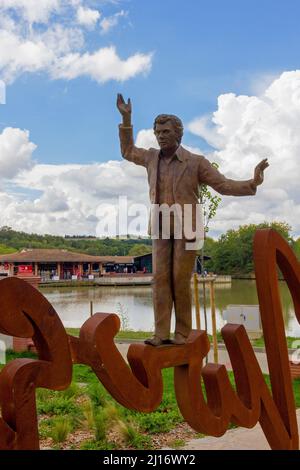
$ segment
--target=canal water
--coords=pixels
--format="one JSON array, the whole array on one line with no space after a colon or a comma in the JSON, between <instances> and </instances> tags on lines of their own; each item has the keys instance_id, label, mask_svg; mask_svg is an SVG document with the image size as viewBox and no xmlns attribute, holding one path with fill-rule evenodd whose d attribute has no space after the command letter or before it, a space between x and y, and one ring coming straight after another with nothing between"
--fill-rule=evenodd
<instances>
[{"instance_id":1,"label":"canal water","mask_svg":"<svg viewBox=\"0 0 300 470\"><path fill-rule=\"evenodd\" d=\"M79 328L90 315L90 302L92 299L94 312L117 313L120 317L121 323L124 329L152 331L154 326L152 302L152 291L150 286L121 287L99 286L101 287L57 288L46 287L40 289L56 310L60 317L65 327ZM226 323L222 317L229 304L257 305L258 303L255 281L245 280L233 280L231 284L220 284L216 285L215 295L217 319L217 329L220 330ZM287 336L300 337L300 327L295 316L293 304L290 294L285 282L280 282L280 288L282 308ZM207 288L207 301L208 332L211 333L211 320L209 300L209 289ZM203 291L199 284L201 311L201 327L204 328L203 305ZM193 305L193 326L195 326L195 311ZM171 324L174 329L174 317Z\"/></svg>"}]
</instances>

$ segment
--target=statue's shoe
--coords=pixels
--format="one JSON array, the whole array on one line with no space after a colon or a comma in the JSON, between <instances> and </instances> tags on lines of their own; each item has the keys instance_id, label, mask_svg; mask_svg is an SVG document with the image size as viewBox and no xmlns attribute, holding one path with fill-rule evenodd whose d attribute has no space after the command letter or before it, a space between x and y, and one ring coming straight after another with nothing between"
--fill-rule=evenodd
<instances>
[{"instance_id":1,"label":"statue's shoe","mask_svg":"<svg viewBox=\"0 0 300 470\"><path fill-rule=\"evenodd\" d=\"M171 343L175 345L182 345L186 344L187 340L187 338L182 335L183 334L177 333L174 335L174 339L171 340Z\"/></svg>"},{"instance_id":2,"label":"statue's shoe","mask_svg":"<svg viewBox=\"0 0 300 470\"><path fill-rule=\"evenodd\" d=\"M155 346L159 346L169 344L171 344L171 341L168 339L164 339L164 340L155 335L154 336L145 340L144 343L150 345Z\"/></svg>"}]
</instances>

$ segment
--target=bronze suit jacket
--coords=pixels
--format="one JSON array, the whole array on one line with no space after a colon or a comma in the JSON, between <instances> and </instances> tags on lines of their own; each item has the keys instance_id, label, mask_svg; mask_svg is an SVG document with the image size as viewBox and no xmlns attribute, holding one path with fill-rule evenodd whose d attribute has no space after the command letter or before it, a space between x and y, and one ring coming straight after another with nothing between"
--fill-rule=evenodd
<instances>
[{"instance_id":1,"label":"bronze suit jacket","mask_svg":"<svg viewBox=\"0 0 300 470\"><path fill-rule=\"evenodd\" d=\"M185 204L199 205L200 185L204 184L208 185L219 193L223 195L244 196L256 194L256 187L252 186L253 180L238 181L227 178L216 169L204 156L193 154L179 145L176 154L181 163L174 179L173 190L173 200L183 208ZM157 180L159 156L160 150L152 148L148 150L135 147L133 137L133 128L120 125L119 132L122 156L127 160L131 161L146 168L148 176L150 201L154 205L157 201ZM195 228L195 211L193 211L193 231Z\"/></svg>"}]
</instances>

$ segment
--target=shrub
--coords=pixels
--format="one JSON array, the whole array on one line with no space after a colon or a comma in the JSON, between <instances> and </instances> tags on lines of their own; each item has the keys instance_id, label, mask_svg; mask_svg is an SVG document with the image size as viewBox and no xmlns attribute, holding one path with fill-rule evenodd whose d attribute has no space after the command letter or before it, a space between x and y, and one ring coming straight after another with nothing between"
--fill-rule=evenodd
<instances>
[{"instance_id":1,"label":"shrub","mask_svg":"<svg viewBox=\"0 0 300 470\"><path fill-rule=\"evenodd\" d=\"M46 438L50 436L52 421L53 423L53 419L44 419L39 422L39 435L41 439Z\"/></svg>"},{"instance_id":2,"label":"shrub","mask_svg":"<svg viewBox=\"0 0 300 470\"><path fill-rule=\"evenodd\" d=\"M73 382L72 382L70 386L66 389L61 392L60 391L61 396L62 396L67 399L76 398L79 394L80 396L80 388L77 383Z\"/></svg>"},{"instance_id":3,"label":"shrub","mask_svg":"<svg viewBox=\"0 0 300 470\"><path fill-rule=\"evenodd\" d=\"M74 414L79 413L80 411L79 407L70 399L65 398L59 395L55 395L57 396L51 397L47 400L40 400L38 397L37 404L37 410L39 414L52 414L56 415L67 414L71 413Z\"/></svg>"},{"instance_id":4,"label":"shrub","mask_svg":"<svg viewBox=\"0 0 300 470\"><path fill-rule=\"evenodd\" d=\"M101 441L105 440L106 436L106 433L107 423L105 415L102 410L97 412L94 412L94 416L93 417L94 423L95 437L96 441Z\"/></svg>"},{"instance_id":5,"label":"shrub","mask_svg":"<svg viewBox=\"0 0 300 470\"><path fill-rule=\"evenodd\" d=\"M152 448L152 442L149 436L146 436L140 433L138 429L134 425L130 423L126 423L123 421L119 420L118 424L118 428L125 442L136 449L143 450L141 449Z\"/></svg>"},{"instance_id":6,"label":"shrub","mask_svg":"<svg viewBox=\"0 0 300 470\"><path fill-rule=\"evenodd\" d=\"M89 400L82 405L83 415L85 420L87 424L89 429L92 429L94 426L94 419L93 406L91 401Z\"/></svg>"},{"instance_id":7,"label":"shrub","mask_svg":"<svg viewBox=\"0 0 300 470\"><path fill-rule=\"evenodd\" d=\"M103 410L104 415L107 422L109 426L118 421L119 419L119 411L116 406L112 403L108 403Z\"/></svg>"},{"instance_id":8,"label":"shrub","mask_svg":"<svg viewBox=\"0 0 300 470\"><path fill-rule=\"evenodd\" d=\"M103 441L98 441L95 440L91 441L86 441L81 444L80 449L83 450L113 450L117 447L114 444L109 442L105 440Z\"/></svg>"},{"instance_id":9,"label":"shrub","mask_svg":"<svg viewBox=\"0 0 300 470\"><path fill-rule=\"evenodd\" d=\"M129 323L130 325L128 314L128 309L125 308L122 303L118 302L117 307L117 313L120 319L121 325L121 331L128 331L129 329Z\"/></svg>"},{"instance_id":10,"label":"shrub","mask_svg":"<svg viewBox=\"0 0 300 470\"><path fill-rule=\"evenodd\" d=\"M107 403L107 399L105 395L104 391L102 387L99 383L92 383L88 388L88 392L87 390L88 396L89 396L94 407L104 407Z\"/></svg>"},{"instance_id":11,"label":"shrub","mask_svg":"<svg viewBox=\"0 0 300 470\"><path fill-rule=\"evenodd\" d=\"M182 419L178 413L179 412L175 411L170 411L166 413L161 413L157 411L150 414L143 414L138 417L138 421L141 427L146 431L150 433L156 433L167 432L171 430L174 426L176 424L182 421Z\"/></svg>"},{"instance_id":12,"label":"shrub","mask_svg":"<svg viewBox=\"0 0 300 470\"><path fill-rule=\"evenodd\" d=\"M53 440L56 443L64 442L71 431L72 427L69 421L66 419L62 417L57 417L59 418L54 419L52 423L52 427L49 433L49 435Z\"/></svg>"}]
</instances>

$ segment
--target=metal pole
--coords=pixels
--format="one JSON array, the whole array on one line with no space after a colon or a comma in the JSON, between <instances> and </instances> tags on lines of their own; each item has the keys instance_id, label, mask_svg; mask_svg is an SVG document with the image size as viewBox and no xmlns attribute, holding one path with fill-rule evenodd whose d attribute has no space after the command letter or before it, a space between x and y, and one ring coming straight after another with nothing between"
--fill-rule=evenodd
<instances>
[{"instance_id":1,"label":"metal pole","mask_svg":"<svg viewBox=\"0 0 300 470\"><path fill-rule=\"evenodd\" d=\"M203 284L203 306L204 316L205 328L206 334L208 329L207 324L207 320L206 303L206 287L205 285L206 283L204 278L202 282ZM206 355L205 360L206 365L208 362L208 355Z\"/></svg>"},{"instance_id":2,"label":"metal pole","mask_svg":"<svg viewBox=\"0 0 300 470\"><path fill-rule=\"evenodd\" d=\"M218 364L218 353L217 334L216 321L215 300L214 281L210 281L210 300L211 308L212 328L213 341L214 357L214 362Z\"/></svg>"},{"instance_id":3,"label":"metal pole","mask_svg":"<svg viewBox=\"0 0 300 470\"><path fill-rule=\"evenodd\" d=\"M194 273L193 277L194 281L194 289L195 303L196 321L196 329L199 330L201 329L200 310L199 294L198 283L198 278L197 273Z\"/></svg>"},{"instance_id":4,"label":"metal pole","mask_svg":"<svg viewBox=\"0 0 300 470\"><path fill-rule=\"evenodd\" d=\"M202 281L203 289L203 306L204 314L205 328L206 333L207 331L207 320L206 303L206 293L205 280Z\"/></svg>"},{"instance_id":5,"label":"metal pole","mask_svg":"<svg viewBox=\"0 0 300 470\"><path fill-rule=\"evenodd\" d=\"M94 316L93 315L93 302L91 299L90 304L90 317Z\"/></svg>"}]
</instances>

